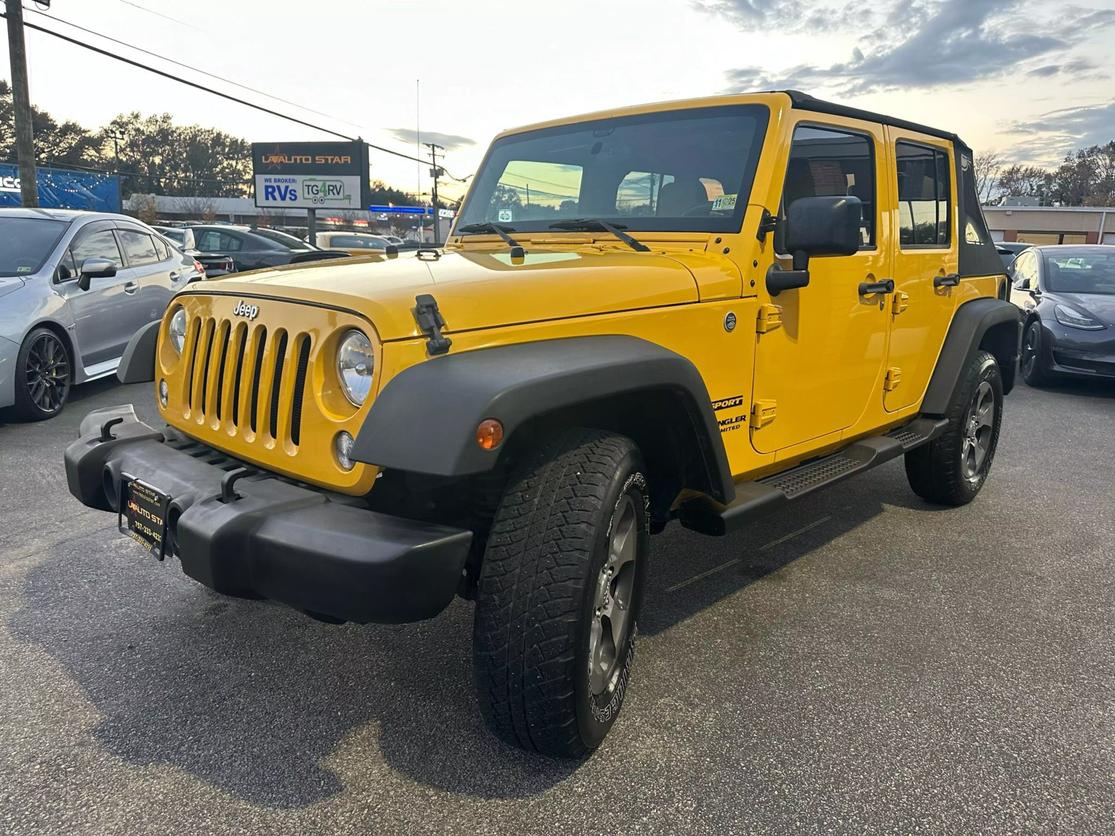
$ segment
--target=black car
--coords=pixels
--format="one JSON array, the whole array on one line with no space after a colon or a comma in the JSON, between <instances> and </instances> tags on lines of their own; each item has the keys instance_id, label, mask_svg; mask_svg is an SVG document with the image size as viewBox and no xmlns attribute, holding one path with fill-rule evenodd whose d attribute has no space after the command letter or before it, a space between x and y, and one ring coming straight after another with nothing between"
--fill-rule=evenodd
<instances>
[{"instance_id":1,"label":"black car","mask_svg":"<svg viewBox=\"0 0 1115 836\"><path fill-rule=\"evenodd\" d=\"M214 224L210 225L197 225L189 227L197 250L205 256L230 256L237 272L326 258L345 257L344 253L322 250L293 236L276 230L252 227Z\"/></svg>"},{"instance_id":2,"label":"black car","mask_svg":"<svg viewBox=\"0 0 1115 836\"><path fill-rule=\"evenodd\" d=\"M1041 385L1060 375L1080 377L1115 379L1115 245L1058 246L1031 247L1017 256L1009 269L1012 281L1011 299L1024 313L1024 331L1021 355L1021 373L1029 385Z\"/></svg>"},{"instance_id":3,"label":"black car","mask_svg":"<svg viewBox=\"0 0 1115 836\"><path fill-rule=\"evenodd\" d=\"M1034 245L1023 242L1001 242L995 242L996 250L1000 257L1004 267L1008 267L1020 253L1032 247Z\"/></svg>"}]
</instances>

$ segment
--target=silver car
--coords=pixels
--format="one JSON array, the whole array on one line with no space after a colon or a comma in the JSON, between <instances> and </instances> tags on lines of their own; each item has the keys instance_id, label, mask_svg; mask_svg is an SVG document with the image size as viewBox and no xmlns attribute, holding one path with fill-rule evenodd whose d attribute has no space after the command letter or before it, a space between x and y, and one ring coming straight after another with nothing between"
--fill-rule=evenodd
<instances>
[{"instance_id":1,"label":"silver car","mask_svg":"<svg viewBox=\"0 0 1115 836\"><path fill-rule=\"evenodd\" d=\"M193 262L143 223L123 215L68 210L0 208L0 409L13 406L18 416L30 420L48 419L62 411L72 386L109 375L116 370L129 339L141 327L161 317L172 295L199 275Z\"/></svg>"}]
</instances>

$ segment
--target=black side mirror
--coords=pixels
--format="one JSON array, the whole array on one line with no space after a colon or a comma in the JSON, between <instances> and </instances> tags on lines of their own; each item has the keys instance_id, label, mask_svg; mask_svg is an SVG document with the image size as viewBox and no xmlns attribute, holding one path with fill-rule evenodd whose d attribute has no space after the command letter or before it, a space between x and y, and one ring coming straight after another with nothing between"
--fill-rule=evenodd
<instances>
[{"instance_id":1,"label":"black side mirror","mask_svg":"<svg viewBox=\"0 0 1115 836\"><path fill-rule=\"evenodd\" d=\"M97 257L89 257L82 262L78 279L78 285L83 292L89 290L92 279L116 276L117 268L115 263L109 259Z\"/></svg>"},{"instance_id":2,"label":"black side mirror","mask_svg":"<svg viewBox=\"0 0 1115 836\"><path fill-rule=\"evenodd\" d=\"M811 256L855 255L861 245L862 202L855 196L824 196L803 198L793 201L788 208L783 239L784 249L793 256L792 270L782 270L776 263L768 273L766 281L768 292L775 295L784 290L808 286L809 280L808 263Z\"/></svg>"}]
</instances>

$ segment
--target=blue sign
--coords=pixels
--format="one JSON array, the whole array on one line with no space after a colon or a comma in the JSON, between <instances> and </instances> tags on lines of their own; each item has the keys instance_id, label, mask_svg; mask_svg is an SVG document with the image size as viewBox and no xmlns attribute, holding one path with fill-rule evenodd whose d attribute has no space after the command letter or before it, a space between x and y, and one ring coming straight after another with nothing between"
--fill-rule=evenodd
<instances>
[{"instance_id":1,"label":"blue sign","mask_svg":"<svg viewBox=\"0 0 1115 836\"><path fill-rule=\"evenodd\" d=\"M40 167L36 171L39 202L42 208L54 208L77 209L119 213L121 209L121 195L120 182L117 176L94 172L87 172ZM22 206L18 165L0 162L0 207Z\"/></svg>"},{"instance_id":2,"label":"blue sign","mask_svg":"<svg viewBox=\"0 0 1115 836\"><path fill-rule=\"evenodd\" d=\"M410 206L369 205L367 210L374 213L391 213L409 215L433 215L433 209L428 207Z\"/></svg>"}]
</instances>

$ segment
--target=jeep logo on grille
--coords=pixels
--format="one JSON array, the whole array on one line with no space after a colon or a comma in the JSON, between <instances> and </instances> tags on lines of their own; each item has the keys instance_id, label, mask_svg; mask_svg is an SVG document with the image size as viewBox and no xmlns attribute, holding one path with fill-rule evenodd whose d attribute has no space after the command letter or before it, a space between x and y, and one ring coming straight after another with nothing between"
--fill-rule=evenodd
<instances>
[{"instance_id":1,"label":"jeep logo on grille","mask_svg":"<svg viewBox=\"0 0 1115 836\"><path fill-rule=\"evenodd\" d=\"M258 306L248 304L241 299L233 309L233 315L243 317L253 321L257 316L259 312Z\"/></svg>"}]
</instances>

